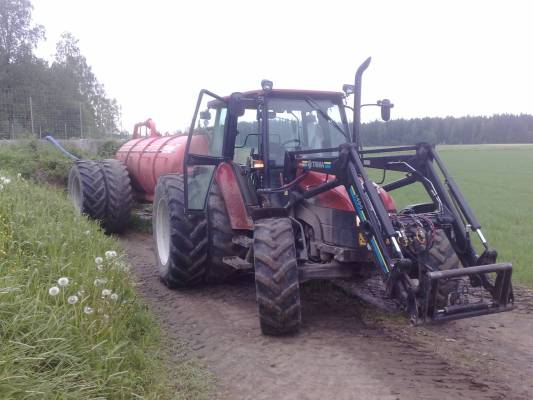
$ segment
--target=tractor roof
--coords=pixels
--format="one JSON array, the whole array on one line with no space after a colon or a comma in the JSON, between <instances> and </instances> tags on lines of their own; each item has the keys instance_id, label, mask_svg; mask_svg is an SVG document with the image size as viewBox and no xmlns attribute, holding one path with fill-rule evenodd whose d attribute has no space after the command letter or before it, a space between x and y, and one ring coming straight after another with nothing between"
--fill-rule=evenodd
<instances>
[{"instance_id":1,"label":"tractor roof","mask_svg":"<svg viewBox=\"0 0 533 400\"><path fill-rule=\"evenodd\" d=\"M335 99L344 97L344 93L340 92L330 91L304 90L298 89L273 89L269 91L265 91L261 89L257 89L259 90L254 90L243 92L242 95L249 98L256 98L260 96L269 97L277 97L300 98L305 97L329 99L335 98ZM229 96L224 97L224 99L228 100Z\"/></svg>"}]
</instances>

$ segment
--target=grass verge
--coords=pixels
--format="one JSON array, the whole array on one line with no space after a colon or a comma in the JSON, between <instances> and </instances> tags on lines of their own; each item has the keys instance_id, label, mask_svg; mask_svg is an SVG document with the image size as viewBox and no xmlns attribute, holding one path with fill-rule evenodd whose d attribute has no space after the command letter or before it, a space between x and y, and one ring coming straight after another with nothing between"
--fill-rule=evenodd
<instances>
[{"instance_id":1,"label":"grass verge","mask_svg":"<svg viewBox=\"0 0 533 400\"><path fill-rule=\"evenodd\" d=\"M210 388L209 380L204 371L185 357L173 357L174 365L170 369L166 364L171 349L162 350L158 329L151 315L136 295L125 258L114 239L103 234L97 224L75 214L63 192L36 185L30 181L12 176L0 181L0 399L92 399L96 398L115 399L196 399L207 398Z\"/></svg>"}]
</instances>

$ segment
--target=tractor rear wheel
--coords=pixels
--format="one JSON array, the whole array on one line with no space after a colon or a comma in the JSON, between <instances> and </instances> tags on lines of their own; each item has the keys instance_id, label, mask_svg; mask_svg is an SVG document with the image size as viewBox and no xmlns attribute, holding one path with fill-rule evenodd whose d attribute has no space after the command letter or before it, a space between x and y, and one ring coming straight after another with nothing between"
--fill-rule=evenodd
<instances>
[{"instance_id":1,"label":"tractor rear wheel","mask_svg":"<svg viewBox=\"0 0 533 400\"><path fill-rule=\"evenodd\" d=\"M299 330L301 322L301 310L299 288L299 282L294 235L291 220L287 218L270 218L259 220L254 227L254 239L253 243L256 291L260 322L262 333L266 335L279 335L295 333Z\"/></svg>"},{"instance_id":2,"label":"tractor rear wheel","mask_svg":"<svg viewBox=\"0 0 533 400\"><path fill-rule=\"evenodd\" d=\"M433 246L431 248L428 253L427 264L435 270L449 270L463 267L446 234L443 230L439 229L436 232ZM439 287L438 285L436 306L440 308L448 305L452 305L456 303L459 297L457 292L461 278L451 278L439 281Z\"/></svg>"},{"instance_id":3,"label":"tractor rear wheel","mask_svg":"<svg viewBox=\"0 0 533 400\"><path fill-rule=\"evenodd\" d=\"M78 160L71 168L68 179L68 194L74 204L75 208L80 214L84 214L93 219L103 221L106 215L106 186L103 172L99 165L96 161L88 160Z\"/></svg>"},{"instance_id":4,"label":"tractor rear wheel","mask_svg":"<svg viewBox=\"0 0 533 400\"><path fill-rule=\"evenodd\" d=\"M106 214L103 223L104 228L107 233L116 233L122 231L127 225L129 221L132 205L132 194L131 183L127 169L121 161L113 159L105 159L100 164L104 175L106 186Z\"/></svg>"},{"instance_id":5,"label":"tractor rear wheel","mask_svg":"<svg viewBox=\"0 0 533 400\"><path fill-rule=\"evenodd\" d=\"M159 177L156 187L153 208L153 232L156 261L161 279L167 286L172 288L194 286L203 282L206 274L208 263L208 245L207 222L205 215L186 215L184 211L184 180L182 174L168 174Z\"/></svg>"},{"instance_id":6,"label":"tractor rear wheel","mask_svg":"<svg viewBox=\"0 0 533 400\"><path fill-rule=\"evenodd\" d=\"M223 262L223 257L236 256L245 257L245 249L234 244L232 240L237 233L232 229L225 202L215 178L212 183L208 200L209 239L210 267L207 280L211 282L218 282L227 280L237 274L237 270Z\"/></svg>"}]
</instances>

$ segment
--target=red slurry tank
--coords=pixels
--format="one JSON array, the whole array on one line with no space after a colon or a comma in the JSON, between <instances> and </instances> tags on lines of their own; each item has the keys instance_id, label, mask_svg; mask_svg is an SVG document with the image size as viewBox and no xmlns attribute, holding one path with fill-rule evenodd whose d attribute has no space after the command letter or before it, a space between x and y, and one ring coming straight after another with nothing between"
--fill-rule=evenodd
<instances>
[{"instance_id":1,"label":"red slurry tank","mask_svg":"<svg viewBox=\"0 0 533 400\"><path fill-rule=\"evenodd\" d=\"M116 159L120 160L126 165L134 186L140 199L147 201L153 201L154 192L157 179L160 175L183 171L183 158L188 135L162 136L156 129L155 122L150 119L143 122L134 125L133 139L121 146L116 155ZM197 153L207 153L207 142L204 136L199 135L192 138L191 149L196 149ZM142 127L146 127L146 135L142 136L140 131Z\"/></svg>"}]
</instances>

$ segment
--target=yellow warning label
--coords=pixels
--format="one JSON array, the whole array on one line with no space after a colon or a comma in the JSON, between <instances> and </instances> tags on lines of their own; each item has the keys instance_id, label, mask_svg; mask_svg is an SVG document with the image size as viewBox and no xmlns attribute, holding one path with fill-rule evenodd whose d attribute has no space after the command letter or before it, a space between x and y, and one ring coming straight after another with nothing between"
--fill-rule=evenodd
<instances>
[{"instance_id":1,"label":"yellow warning label","mask_svg":"<svg viewBox=\"0 0 533 400\"><path fill-rule=\"evenodd\" d=\"M362 248L363 247L367 245L367 243L362 233L359 233L359 244Z\"/></svg>"}]
</instances>

